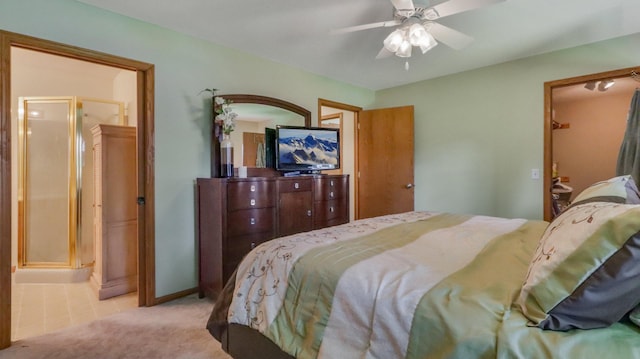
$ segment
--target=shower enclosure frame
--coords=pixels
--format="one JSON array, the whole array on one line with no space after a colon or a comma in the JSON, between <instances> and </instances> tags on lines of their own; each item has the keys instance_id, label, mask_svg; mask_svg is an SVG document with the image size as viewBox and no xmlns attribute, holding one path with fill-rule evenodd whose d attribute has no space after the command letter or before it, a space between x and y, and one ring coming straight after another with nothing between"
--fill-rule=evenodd
<instances>
[{"instance_id":1,"label":"shower enclosure frame","mask_svg":"<svg viewBox=\"0 0 640 359\"><path fill-rule=\"evenodd\" d=\"M92 150L85 148L85 142L82 133L84 102L94 102L118 106L118 117L117 124L124 125L126 121L124 103L117 101L75 96L31 96L19 98L18 133L18 259L18 268L62 268L77 269L92 266L96 258L87 263L83 263L80 253L83 241L82 236L83 221L82 216L82 170L83 156L83 152ZM28 122L29 112L29 103L36 104L67 103L68 151L67 155L68 163L68 194L67 199L68 217L68 261L64 262L46 261L31 261L28 257L28 240L26 232L28 207L28 195L29 190L27 184L29 180L28 160L29 154L29 126Z\"/></svg>"}]
</instances>

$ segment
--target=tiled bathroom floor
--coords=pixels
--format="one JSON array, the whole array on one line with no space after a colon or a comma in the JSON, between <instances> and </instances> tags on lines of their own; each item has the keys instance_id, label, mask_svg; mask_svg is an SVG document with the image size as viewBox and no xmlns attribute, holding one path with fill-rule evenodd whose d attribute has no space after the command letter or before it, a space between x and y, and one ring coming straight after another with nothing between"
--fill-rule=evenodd
<instances>
[{"instance_id":1,"label":"tiled bathroom floor","mask_svg":"<svg viewBox=\"0 0 640 359\"><path fill-rule=\"evenodd\" d=\"M100 301L88 282L81 283L41 284L28 283L20 284L12 283L12 307L11 340L14 341L25 338L40 335L67 327L91 321L119 312L137 307L137 291L128 294Z\"/></svg>"}]
</instances>

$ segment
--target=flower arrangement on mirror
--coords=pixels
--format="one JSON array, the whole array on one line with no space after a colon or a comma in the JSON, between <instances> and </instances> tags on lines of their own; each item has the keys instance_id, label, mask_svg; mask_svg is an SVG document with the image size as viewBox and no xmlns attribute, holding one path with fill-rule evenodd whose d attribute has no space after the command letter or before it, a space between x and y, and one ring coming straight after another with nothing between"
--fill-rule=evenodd
<instances>
[{"instance_id":1,"label":"flower arrangement on mirror","mask_svg":"<svg viewBox=\"0 0 640 359\"><path fill-rule=\"evenodd\" d=\"M227 100L220 96L216 97L214 95L215 107L215 111L217 114L215 118L216 122L222 126L222 130L225 135L229 135L235 128L235 118L237 117L237 113L234 112L231 106L232 102L233 101Z\"/></svg>"},{"instance_id":2,"label":"flower arrangement on mirror","mask_svg":"<svg viewBox=\"0 0 640 359\"><path fill-rule=\"evenodd\" d=\"M235 130L235 120L238 115L231 107L232 101L228 100L221 96L216 96L217 89L213 88L210 89L205 89L201 92L211 92L212 98L214 115L213 128L213 137L218 140L218 145L213 145L219 148L219 168L217 164L214 166L220 170L213 170L211 175L223 177L234 177L233 154L233 144L229 135Z\"/></svg>"},{"instance_id":3,"label":"flower arrangement on mirror","mask_svg":"<svg viewBox=\"0 0 640 359\"><path fill-rule=\"evenodd\" d=\"M238 115L232 109L230 105L231 101L227 100L222 97L214 97L214 108L216 113L215 122L219 125L215 127L217 128L221 127L223 134L221 142L220 140L221 170L221 177L234 177L234 155L233 144L230 138L230 134L235 128L235 119Z\"/></svg>"},{"instance_id":4,"label":"flower arrangement on mirror","mask_svg":"<svg viewBox=\"0 0 640 359\"><path fill-rule=\"evenodd\" d=\"M209 92L212 96L213 107L215 115L214 120L214 136L222 140L222 134L228 135L235 130L235 119L238 115L233 110L231 106L232 101L228 100L221 96L216 96L216 92L219 89L213 88L206 88L201 92Z\"/></svg>"}]
</instances>

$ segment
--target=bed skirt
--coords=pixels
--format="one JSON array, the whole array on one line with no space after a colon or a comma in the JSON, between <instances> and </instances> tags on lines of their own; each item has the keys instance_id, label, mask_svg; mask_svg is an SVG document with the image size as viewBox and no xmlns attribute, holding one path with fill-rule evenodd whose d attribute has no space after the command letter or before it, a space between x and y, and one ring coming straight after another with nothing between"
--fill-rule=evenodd
<instances>
[{"instance_id":1,"label":"bed skirt","mask_svg":"<svg viewBox=\"0 0 640 359\"><path fill-rule=\"evenodd\" d=\"M253 359L257 358L266 359L295 359L281 350L277 345L254 329L239 324L229 323L222 335L221 342L223 349L235 359Z\"/></svg>"}]
</instances>

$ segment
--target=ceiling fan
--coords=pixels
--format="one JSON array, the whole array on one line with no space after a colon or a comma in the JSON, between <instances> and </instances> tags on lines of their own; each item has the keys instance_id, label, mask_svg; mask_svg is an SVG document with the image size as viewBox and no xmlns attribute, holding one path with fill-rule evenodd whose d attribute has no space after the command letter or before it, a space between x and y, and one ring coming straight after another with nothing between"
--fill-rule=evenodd
<instances>
[{"instance_id":1,"label":"ceiling fan","mask_svg":"<svg viewBox=\"0 0 640 359\"><path fill-rule=\"evenodd\" d=\"M448 0L432 6L415 6L412 0L390 0L394 7L393 20L378 22L342 28L332 31L333 34L341 34L375 28L402 26L388 35L383 42L383 48L375 58L382 58L394 54L400 57L410 58L413 46L419 47L423 54L437 45L439 41L454 49L459 50L467 46L472 42L473 38L456 30L435 22L435 20L448 16L500 2L507 0Z\"/></svg>"}]
</instances>

